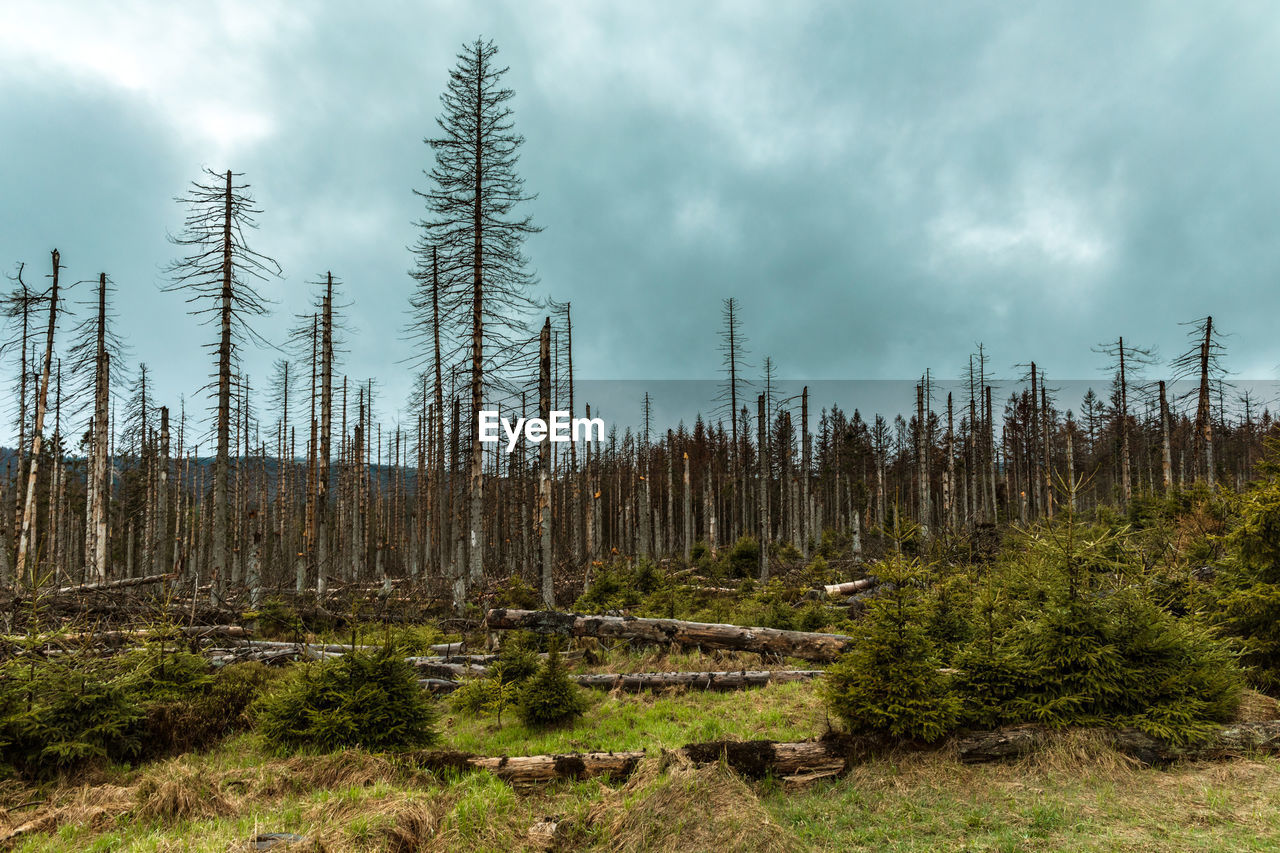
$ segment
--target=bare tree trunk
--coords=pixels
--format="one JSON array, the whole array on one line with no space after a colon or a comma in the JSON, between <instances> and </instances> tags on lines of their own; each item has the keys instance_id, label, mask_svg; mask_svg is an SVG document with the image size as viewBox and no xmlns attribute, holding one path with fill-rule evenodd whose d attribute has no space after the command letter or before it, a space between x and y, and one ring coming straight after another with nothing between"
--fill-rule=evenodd
<instances>
[{"instance_id":1,"label":"bare tree trunk","mask_svg":"<svg viewBox=\"0 0 1280 853\"><path fill-rule=\"evenodd\" d=\"M683 459L683 470L682 483L683 487L682 502L682 525L683 529L682 540L682 554L685 565L691 563L691 555L692 541L694 534L692 488L689 456L686 448L682 453Z\"/></svg>"},{"instance_id":2,"label":"bare tree trunk","mask_svg":"<svg viewBox=\"0 0 1280 853\"><path fill-rule=\"evenodd\" d=\"M42 432L48 397L59 293L59 253L56 249L51 252L52 266L52 284L49 308L46 343L31 442L31 453L16 565L16 585L21 585L26 577L28 559L30 559L30 583L33 590L39 583L37 571L38 558L35 553L36 497L36 489L42 441Z\"/></svg>"},{"instance_id":3,"label":"bare tree trunk","mask_svg":"<svg viewBox=\"0 0 1280 853\"><path fill-rule=\"evenodd\" d=\"M1214 458L1213 437L1210 403L1209 365L1212 342L1212 316L1206 318L1204 341L1201 346L1200 371L1200 383L1198 399L1196 429L1205 463L1207 482L1210 488L1214 488L1216 475Z\"/></svg>"},{"instance_id":4,"label":"bare tree trunk","mask_svg":"<svg viewBox=\"0 0 1280 853\"><path fill-rule=\"evenodd\" d=\"M810 554L810 541L813 536L811 506L811 437L809 429L808 389L807 385L802 389L801 402L801 430L802 434L801 447L800 496L801 505L799 534L803 559L807 562Z\"/></svg>"},{"instance_id":5,"label":"bare tree trunk","mask_svg":"<svg viewBox=\"0 0 1280 853\"><path fill-rule=\"evenodd\" d=\"M325 575L332 570L334 563L331 552L330 531L330 503L329 492L333 398L332 385L334 352L333 341L333 277L330 271L326 276L326 288L322 303L321 320L320 413L318 466L316 482L316 560L318 589L322 586Z\"/></svg>"},{"instance_id":6,"label":"bare tree trunk","mask_svg":"<svg viewBox=\"0 0 1280 853\"><path fill-rule=\"evenodd\" d=\"M156 534L157 544L153 557L152 574L160 574L173 569L172 565L165 569L165 560L170 551L171 533L169 518L169 490L170 446L169 411L167 407L161 407L160 412L159 456L157 465L156 508Z\"/></svg>"},{"instance_id":7,"label":"bare tree trunk","mask_svg":"<svg viewBox=\"0 0 1280 853\"><path fill-rule=\"evenodd\" d=\"M1122 336L1119 340L1120 408L1121 466L1121 477L1122 505L1127 507L1131 501L1132 495L1131 474L1130 441L1128 421L1127 394L1127 383L1124 345Z\"/></svg>"},{"instance_id":8,"label":"bare tree trunk","mask_svg":"<svg viewBox=\"0 0 1280 853\"><path fill-rule=\"evenodd\" d=\"M770 571L768 549L771 533L769 513L768 458L768 441L765 398L762 393L758 398L758 459L759 477L758 490L759 526L759 577L762 583L768 580Z\"/></svg>"},{"instance_id":9,"label":"bare tree trunk","mask_svg":"<svg viewBox=\"0 0 1280 853\"><path fill-rule=\"evenodd\" d=\"M548 434L541 443L539 449L539 486L537 512L541 554L540 567L542 599L547 608L554 609L555 601L551 530L551 440ZM539 382L539 411L544 423L549 423L551 407L550 342L550 319L546 318L540 337Z\"/></svg>"},{"instance_id":10,"label":"bare tree trunk","mask_svg":"<svg viewBox=\"0 0 1280 853\"><path fill-rule=\"evenodd\" d=\"M211 544L211 570L210 599L216 605L225 591L229 566L228 526L229 522L228 489L229 461L232 334L233 282L232 224L233 214L232 173L228 170L225 177L224 223L222 241L222 284L220 314L220 339L218 349L218 369L216 447L213 499L213 540Z\"/></svg>"},{"instance_id":11,"label":"bare tree trunk","mask_svg":"<svg viewBox=\"0 0 1280 853\"><path fill-rule=\"evenodd\" d=\"M1166 384L1163 380L1158 382L1159 397L1159 414L1161 425L1161 436L1162 454L1161 458L1163 487L1166 493L1172 489L1172 461L1169 428L1169 413L1166 392Z\"/></svg>"}]
</instances>

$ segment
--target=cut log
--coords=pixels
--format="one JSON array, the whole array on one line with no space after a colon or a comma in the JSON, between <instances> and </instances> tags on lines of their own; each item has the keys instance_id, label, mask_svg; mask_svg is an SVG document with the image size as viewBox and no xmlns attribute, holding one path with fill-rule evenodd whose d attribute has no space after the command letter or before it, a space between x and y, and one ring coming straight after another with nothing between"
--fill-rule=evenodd
<instances>
[{"instance_id":1,"label":"cut log","mask_svg":"<svg viewBox=\"0 0 1280 853\"><path fill-rule=\"evenodd\" d=\"M877 584L879 580L869 577L853 581L823 586L826 595L835 597L851 595L851 594L869 589Z\"/></svg>"},{"instance_id":2,"label":"cut log","mask_svg":"<svg viewBox=\"0 0 1280 853\"><path fill-rule=\"evenodd\" d=\"M1271 754L1280 752L1280 720L1231 724L1222 728L1204 742L1186 746L1172 746L1133 728L1116 729L1097 727L1076 730L1097 738L1106 745L1147 765L1160 766L1181 760L1210 760L1250 754ZM970 763L1008 760L1028 755L1052 741L1057 733L1039 726L1027 725L970 734L956 739L957 754L961 760Z\"/></svg>"},{"instance_id":3,"label":"cut log","mask_svg":"<svg viewBox=\"0 0 1280 853\"><path fill-rule=\"evenodd\" d=\"M678 645L776 654L816 661L833 661L853 647L854 639L844 635L794 631L713 623L704 623L675 620L591 615L546 611L495 609L488 612L486 622L490 630L525 630L571 636L637 640L663 645Z\"/></svg>"},{"instance_id":4,"label":"cut log","mask_svg":"<svg viewBox=\"0 0 1280 853\"><path fill-rule=\"evenodd\" d=\"M578 686L610 690L616 689L628 692L635 692L680 687L695 690L718 691L728 691L761 686L772 683L808 680L820 677L824 670L783 670L777 671L745 670L741 671L672 672L657 672L614 674L609 673L575 675L569 676Z\"/></svg>"}]
</instances>

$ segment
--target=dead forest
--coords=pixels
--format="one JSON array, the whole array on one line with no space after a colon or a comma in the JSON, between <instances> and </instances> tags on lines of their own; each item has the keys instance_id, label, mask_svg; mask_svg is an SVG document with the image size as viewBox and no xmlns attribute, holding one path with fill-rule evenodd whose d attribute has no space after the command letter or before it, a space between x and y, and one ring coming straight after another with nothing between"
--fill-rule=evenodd
<instances>
[{"instance_id":1,"label":"dead forest","mask_svg":"<svg viewBox=\"0 0 1280 853\"><path fill-rule=\"evenodd\" d=\"M246 177L208 170L176 201L183 219L161 297L207 322L213 381L175 401L156 397L145 366L127 364L130 328L112 312L116 286L108 271L89 272L87 260L18 263L4 298L3 363L13 383L8 408L13 436L0 481L0 583L19 597L40 590L166 580L175 593L216 606L258 604L268 596L319 596L336 586L412 594L444 610L482 604L491 588L519 576L551 608L571 602L589 585L593 568L614 557L688 560L699 546L714 554L746 537L759 543L757 577L767 579L779 559L806 558L824 536L838 536L854 560L870 538L912 524L926 541L993 525L1053 517L1060 507L1119 506L1198 481L1237 490L1250 479L1273 421L1266 407L1229 383L1225 348L1212 316L1189 322L1187 351L1167 363L1121 336L1096 345L1101 381L1080 400L1062 399L1044 364L993 365L983 346L957 357L958 382L938 383L926 369L898 412L866 413L802 393L782 398L772 357L757 376L747 348L749 306L726 298L718 336L700 344L723 353L720 390L692 424L655 424L646 393L600 443L482 445L475 422L482 408L544 417L554 409L591 417L592 402L575 393L573 312L530 274L523 241L538 232L517 166L520 143L492 41L466 45L443 95L438 136L425 140L434 158L418 193L425 209L405 294L414 391L405 401L382 400L377 378L345 374L347 288L332 271L307 284L281 285L298 320L288 341L266 342L253 325L270 307L257 288L280 281L282 270L252 239L260 216ZM283 353L265 379L243 371L245 349L271 345Z\"/></svg>"}]
</instances>

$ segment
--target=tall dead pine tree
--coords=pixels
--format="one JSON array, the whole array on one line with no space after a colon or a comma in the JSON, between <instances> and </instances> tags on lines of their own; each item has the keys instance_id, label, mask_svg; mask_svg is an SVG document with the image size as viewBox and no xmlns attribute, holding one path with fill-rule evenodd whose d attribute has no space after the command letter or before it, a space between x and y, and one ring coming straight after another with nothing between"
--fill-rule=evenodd
<instances>
[{"instance_id":1,"label":"tall dead pine tree","mask_svg":"<svg viewBox=\"0 0 1280 853\"><path fill-rule=\"evenodd\" d=\"M515 351L522 327L518 315L532 308L526 292L533 281L521 248L525 237L538 231L529 218L511 215L518 205L534 198L526 194L516 169L522 137L513 131L512 112L507 103L515 93L500 85L507 68L496 65L497 46L479 39L463 47L442 97L442 114L436 119L441 135L425 140L435 152L436 164L429 174L431 187L419 195L425 197L430 217L420 223L425 233L420 245L438 252L439 275L447 284L450 304L465 312L468 333L465 337L470 373L471 416L466 432L470 449L467 525L467 572L455 580L456 595L465 595L466 585L482 580L485 537L482 529L484 500L483 449L478 430L478 413L483 407L487 369L502 367L492 362L501 354Z\"/></svg>"},{"instance_id":2,"label":"tall dead pine tree","mask_svg":"<svg viewBox=\"0 0 1280 853\"><path fill-rule=\"evenodd\" d=\"M212 537L209 550L213 598L224 591L230 566L228 480L230 449L232 375L239 347L251 333L249 318L267 313L267 305L253 285L254 280L264 281L281 273L276 261L249 248L243 232L256 226L255 214L262 212L255 207L247 184L234 184L235 173L229 170L221 174L206 169L204 183L194 181L185 196L176 199L187 207L183 233L170 239L191 253L169 265L172 280L165 290L185 292L193 314L218 327L217 341L208 346L215 351L216 373L213 390L216 410L216 454L214 467Z\"/></svg>"},{"instance_id":3,"label":"tall dead pine tree","mask_svg":"<svg viewBox=\"0 0 1280 853\"><path fill-rule=\"evenodd\" d=\"M47 407L58 304L60 256L56 249L51 252L52 268L52 283L49 302L47 332L35 417L32 433L30 463L28 472L15 572L17 583L21 584L26 576L27 562L34 545L36 514L36 490L41 449L43 425ZM37 585L38 579L33 567L30 580L33 588Z\"/></svg>"},{"instance_id":4,"label":"tall dead pine tree","mask_svg":"<svg viewBox=\"0 0 1280 853\"><path fill-rule=\"evenodd\" d=\"M1221 399L1226 383L1226 370L1220 361L1226 350L1220 340L1220 333L1211 315L1201 319L1181 324L1188 327L1188 336L1193 344L1188 350L1173 360L1174 380L1196 380L1195 451L1208 485L1212 488L1216 483L1216 471L1211 402L1211 394L1216 391Z\"/></svg>"}]
</instances>

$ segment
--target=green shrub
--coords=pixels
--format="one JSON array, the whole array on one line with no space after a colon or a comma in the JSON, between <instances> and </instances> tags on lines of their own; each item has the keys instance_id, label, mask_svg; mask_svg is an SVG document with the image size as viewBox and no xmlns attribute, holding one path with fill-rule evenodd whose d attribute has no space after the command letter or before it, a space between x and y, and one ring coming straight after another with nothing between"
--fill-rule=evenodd
<instances>
[{"instance_id":1,"label":"green shrub","mask_svg":"<svg viewBox=\"0 0 1280 853\"><path fill-rule=\"evenodd\" d=\"M438 737L433 727L438 714L426 693L419 687L415 671L396 650L385 648L370 652L356 651L301 668L288 684L262 698L256 706L258 730L268 743L284 752L312 747L326 752L355 746L371 750L391 750L431 745Z\"/></svg>"},{"instance_id":2,"label":"green shrub","mask_svg":"<svg viewBox=\"0 0 1280 853\"><path fill-rule=\"evenodd\" d=\"M106 661L73 657L47 659L34 657L11 660L0 666L0 762L27 776L51 776L99 759L124 760L137 756L141 750L142 711Z\"/></svg>"},{"instance_id":3,"label":"green shrub","mask_svg":"<svg viewBox=\"0 0 1280 853\"><path fill-rule=\"evenodd\" d=\"M547 658L536 674L525 684L520 694L520 716L525 725L532 728L559 724L580 716L586 709L587 703L581 689L569 679L559 653L559 644L553 641Z\"/></svg>"},{"instance_id":4,"label":"green shrub","mask_svg":"<svg viewBox=\"0 0 1280 853\"><path fill-rule=\"evenodd\" d=\"M759 572L759 563L760 555L759 544L755 538L748 536L742 536L727 553L727 572L732 577L746 578L758 576Z\"/></svg>"},{"instance_id":5,"label":"green shrub","mask_svg":"<svg viewBox=\"0 0 1280 853\"><path fill-rule=\"evenodd\" d=\"M250 708L284 672L254 661L223 666L204 678L201 687L183 695L170 694L167 698L142 702L145 717L143 754L149 758L207 748L231 733L251 728Z\"/></svg>"},{"instance_id":6,"label":"green shrub","mask_svg":"<svg viewBox=\"0 0 1280 853\"><path fill-rule=\"evenodd\" d=\"M300 641L306 632L306 627L294 608L277 598L268 598L254 611L244 614L247 619L256 623L256 634L263 639L273 639L291 641Z\"/></svg>"},{"instance_id":7,"label":"green shrub","mask_svg":"<svg viewBox=\"0 0 1280 853\"><path fill-rule=\"evenodd\" d=\"M932 644L922 626L924 610L918 570L899 555L885 561L875 572L884 583L885 592L871 601L862 623L864 633L858 645L827 670L823 691L828 706L852 732L880 734L896 738L931 742L945 735L956 723L959 704L949 688L947 676L941 672Z\"/></svg>"}]
</instances>

